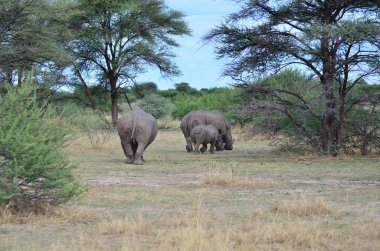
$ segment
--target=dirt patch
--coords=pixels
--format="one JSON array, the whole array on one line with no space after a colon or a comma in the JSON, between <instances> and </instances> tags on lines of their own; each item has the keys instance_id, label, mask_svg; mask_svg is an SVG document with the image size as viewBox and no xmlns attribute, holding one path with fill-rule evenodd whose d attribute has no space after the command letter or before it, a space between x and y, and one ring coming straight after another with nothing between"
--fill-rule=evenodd
<instances>
[{"instance_id":1,"label":"dirt patch","mask_svg":"<svg viewBox=\"0 0 380 251\"><path fill-rule=\"evenodd\" d=\"M177 175L162 175L158 176L148 175L135 175L122 177L118 176L109 176L100 178L89 179L88 182L91 186L123 186L146 187L160 188L167 187L179 187L202 186L204 182L204 175L200 174L183 174ZM361 181L333 180L312 180L295 179L281 182L283 184L316 185L324 187L324 189L328 188L333 190L338 189L357 189L380 186L380 181L373 180ZM256 194L282 194L295 195L305 193L312 194L310 193L316 194L320 192L320 189L315 189L314 187L306 188L284 189L279 189L279 187L269 187L265 189L253 189ZM271 178L267 180L259 178L251 180L253 181L261 183L275 184L277 182Z\"/></svg>"},{"instance_id":2,"label":"dirt patch","mask_svg":"<svg viewBox=\"0 0 380 251\"><path fill-rule=\"evenodd\" d=\"M293 179L295 180L290 180L287 182L291 183L302 184L319 185L323 185L336 188L353 188L351 189L359 188L363 188L371 186L380 186L380 181L374 180L355 181L339 180L313 180Z\"/></svg>"},{"instance_id":3,"label":"dirt patch","mask_svg":"<svg viewBox=\"0 0 380 251\"><path fill-rule=\"evenodd\" d=\"M198 175L172 175L158 176L136 175L131 176L121 177L111 176L100 178L92 179L88 180L89 184L95 186L126 186L149 187L154 187L158 188L163 187L178 187L197 186L202 183L202 178Z\"/></svg>"}]
</instances>

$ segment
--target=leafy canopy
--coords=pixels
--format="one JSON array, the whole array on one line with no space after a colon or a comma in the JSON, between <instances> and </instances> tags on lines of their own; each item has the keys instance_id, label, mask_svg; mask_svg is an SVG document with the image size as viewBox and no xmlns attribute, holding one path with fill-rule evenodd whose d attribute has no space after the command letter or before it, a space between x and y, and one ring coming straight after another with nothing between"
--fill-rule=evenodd
<instances>
[{"instance_id":1,"label":"leafy canopy","mask_svg":"<svg viewBox=\"0 0 380 251\"><path fill-rule=\"evenodd\" d=\"M279 1L267 0L234 0L242 6L239 11L228 16L222 24L215 28L206 36L204 40L216 43L216 52L219 58L225 58L229 60L225 68L224 74L233 78L246 92L251 94L260 93L269 97L266 103L257 104L255 98L249 106L259 106L268 110L275 109L281 112L291 120L294 127L300 132L302 137L319 149L327 155L332 155L341 150L344 144L344 137L345 121L353 104L349 102L349 93L367 77L374 76L378 77L380 72L380 25L379 21L380 4L378 0L357 1L353 0L283 0ZM299 66L317 78L319 82L319 95L315 95L320 106L315 106L315 99L308 99L308 88L292 89L287 85L279 88L257 84L254 80L260 79L264 75L271 75L291 65ZM315 129L309 127L301 117L293 113L295 106L299 111L318 121L319 126Z\"/></svg>"},{"instance_id":2,"label":"leafy canopy","mask_svg":"<svg viewBox=\"0 0 380 251\"><path fill-rule=\"evenodd\" d=\"M189 30L183 19L183 13L169 9L162 0L116 0L112 1L92 0L78 0L81 13L75 16L71 25L73 29L77 31L77 38L72 42L71 47L80 71L94 71L101 78L105 79L111 93L112 117L114 123L117 119L117 98L118 93L135 83L135 78L149 67L157 67L164 76L177 75L179 70L170 58L174 57L170 49L178 45L174 38L176 36L189 34Z\"/></svg>"},{"instance_id":3,"label":"leafy canopy","mask_svg":"<svg viewBox=\"0 0 380 251\"><path fill-rule=\"evenodd\" d=\"M52 69L54 64L61 65L66 65L70 60L67 53L64 48L63 43L68 39L71 34L67 28L66 25L69 14L66 9L67 5L62 1L36 0L13 0L15 1L0 0L0 75L10 83L12 83L14 78L12 71L17 70L30 70L34 67L48 71ZM19 85L22 81L19 75Z\"/></svg>"}]
</instances>

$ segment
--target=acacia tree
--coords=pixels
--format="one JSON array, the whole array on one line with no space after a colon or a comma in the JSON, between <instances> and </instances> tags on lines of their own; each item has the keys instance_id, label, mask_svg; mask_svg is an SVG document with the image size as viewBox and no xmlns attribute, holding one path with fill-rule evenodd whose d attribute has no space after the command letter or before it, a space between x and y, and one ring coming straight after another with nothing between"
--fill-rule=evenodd
<instances>
[{"instance_id":1,"label":"acacia tree","mask_svg":"<svg viewBox=\"0 0 380 251\"><path fill-rule=\"evenodd\" d=\"M67 65L69 61L68 55L61 44L69 33L65 26L67 19L66 3L61 1L43 0L13 0L15 1L0 0L0 79L11 85L16 84L21 85L28 73L26 72L35 67L34 73L45 71L57 70L59 66Z\"/></svg>"},{"instance_id":2,"label":"acacia tree","mask_svg":"<svg viewBox=\"0 0 380 251\"><path fill-rule=\"evenodd\" d=\"M290 116L289 110L295 105L312 115L320 124L319 146L327 155L331 155L335 147L340 148L342 144L344 128L344 119L350 107L346 107L347 95L363 78L379 74L380 50L380 28L379 24L380 2L376 0L299 0L283 1L261 0L234 0L242 6L241 10L229 16L222 24L215 28L205 37L205 41L217 43L216 52L219 58L226 58L230 59L223 74L240 82L240 86L244 87L247 92L260 92L272 98L271 108L276 109ZM320 97L319 102L323 108L318 110L308 103L301 90L290 90L279 88L271 88L249 84L253 77L257 77L263 74L274 73L290 65L302 65L302 69L306 69L316 76L320 83ZM294 125L307 137L312 134L306 126L298 121L294 121ZM294 101L285 100L283 96L290 96Z\"/></svg>"},{"instance_id":3,"label":"acacia tree","mask_svg":"<svg viewBox=\"0 0 380 251\"><path fill-rule=\"evenodd\" d=\"M170 48L178 45L173 36L189 34L189 30L183 19L183 13L169 9L162 0L115 0L111 1L93 0L78 0L79 8L82 12L73 19L72 26L78 35L71 45L72 51L76 58L77 73L95 71L100 79L105 78L107 82L107 88L110 92L112 109L112 121L116 124L118 113L117 109L118 93L122 87L135 82L135 77L145 71L147 66L157 67L164 76L176 75L180 72L171 60L172 55Z\"/></svg>"}]
</instances>

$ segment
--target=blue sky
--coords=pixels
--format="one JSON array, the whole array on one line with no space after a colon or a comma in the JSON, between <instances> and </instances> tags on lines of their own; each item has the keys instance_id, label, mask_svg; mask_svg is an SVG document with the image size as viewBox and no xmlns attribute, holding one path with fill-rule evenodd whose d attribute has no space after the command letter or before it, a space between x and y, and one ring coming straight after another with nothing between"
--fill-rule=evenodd
<instances>
[{"instance_id":1,"label":"blue sky","mask_svg":"<svg viewBox=\"0 0 380 251\"><path fill-rule=\"evenodd\" d=\"M183 82L188 82L190 86L198 89L203 88L222 87L232 83L229 78L221 77L223 66L223 62L215 59L214 49L211 44L207 45L202 44L201 37L208 33L212 28L221 23L224 17L238 10L235 2L224 0L165 0L166 4L172 9L181 11L186 15L185 20L192 31L192 36L177 37L177 41L180 45L179 49L174 47L173 51L176 55L174 61L181 70L182 75L170 79L161 77L158 71L153 69L148 69L148 71L138 78L138 82L154 81L161 90L173 88L176 83Z\"/></svg>"}]
</instances>

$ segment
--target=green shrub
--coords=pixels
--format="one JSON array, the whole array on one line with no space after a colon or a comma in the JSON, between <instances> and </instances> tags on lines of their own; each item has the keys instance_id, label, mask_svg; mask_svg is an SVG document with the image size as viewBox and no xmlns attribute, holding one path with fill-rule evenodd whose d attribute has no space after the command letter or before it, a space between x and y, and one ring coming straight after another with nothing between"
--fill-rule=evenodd
<instances>
[{"instance_id":1,"label":"green shrub","mask_svg":"<svg viewBox=\"0 0 380 251\"><path fill-rule=\"evenodd\" d=\"M345 138L345 148L348 150L359 151L363 155L367 155L371 153L380 153L380 111L378 110L380 106L373 104L372 105L368 103L362 106L358 106L350 111L350 116L348 116L345 122L346 123Z\"/></svg>"},{"instance_id":2,"label":"green shrub","mask_svg":"<svg viewBox=\"0 0 380 251\"><path fill-rule=\"evenodd\" d=\"M62 152L62 148L68 140L69 130L63 125L53 109L46 105L42 106L37 102L36 93L37 87L29 83L24 83L21 89L9 89L7 94L0 97L0 205L12 201L14 206L18 209L23 210L36 210L36 206L47 203L52 205L56 205L65 202L81 191L79 182L74 176L72 171L74 167Z\"/></svg>"},{"instance_id":3,"label":"green shrub","mask_svg":"<svg viewBox=\"0 0 380 251\"><path fill-rule=\"evenodd\" d=\"M213 88L208 91L203 93L200 95L180 95L176 97L175 102L175 106L172 112L172 118L180 119L190 111L199 110L217 110L223 113L229 120L234 119L235 113L233 108L240 104L239 91L238 89L222 88Z\"/></svg>"},{"instance_id":4,"label":"green shrub","mask_svg":"<svg viewBox=\"0 0 380 251\"><path fill-rule=\"evenodd\" d=\"M187 95L178 95L175 101L175 105L171 113L172 118L176 119L180 119L188 113L188 112L201 109L200 108L200 104L198 102L198 97Z\"/></svg>"},{"instance_id":5,"label":"green shrub","mask_svg":"<svg viewBox=\"0 0 380 251\"><path fill-rule=\"evenodd\" d=\"M88 137L90 141L91 145L93 149L100 149L107 143L111 140L111 137L115 130L114 129L111 123L101 111L96 111L90 108L84 108L72 103L68 103L63 106L62 112L62 116L67 124L71 127L75 128Z\"/></svg>"},{"instance_id":6,"label":"green shrub","mask_svg":"<svg viewBox=\"0 0 380 251\"><path fill-rule=\"evenodd\" d=\"M370 85L363 82L357 86L357 88L350 92L347 100L351 103L357 103L348 112L345 121L345 136L344 134L345 147L347 150L356 152L358 151L363 155L367 155L373 153L380 153L380 85Z\"/></svg>"},{"instance_id":7,"label":"green shrub","mask_svg":"<svg viewBox=\"0 0 380 251\"><path fill-rule=\"evenodd\" d=\"M240 109L241 115L246 121L254 124L257 132L268 134L280 134L284 136L277 140L276 145L283 143L283 149L312 149L317 152L324 152L323 120L325 114L325 100L321 99L322 86L318 80L309 77L298 70L287 69L266 80L259 80L252 84L251 88L256 87L244 95L246 103ZM355 84L355 88L346 94L344 109L344 127L342 141L343 149L364 154L378 153L380 149L380 85L368 85L364 80ZM337 142L333 147L334 154L339 154L340 147ZM338 123L340 103L336 103L336 118ZM334 95L339 98L339 88L336 87ZM346 84L353 86L353 82Z\"/></svg>"},{"instance_id":8,"label":"green shrub","mask_svg":"<svg viewBox=\"0 0 380 251\"><path fill-rule=\"evenodd\" d=\"M304 143L309 144L313 140L319 138L320 126L319 121L307 110L299 108L303 105L294 95L290 95L284 92L278 94L276 98L286 100L285 105L289 103L295 104L286 108L286 113L284 113L283 104L280 102L267 93L253 92L245 93L245 103L241 110L242 117L245 117L245 122L252 122L257 129L255 132L265 134L281 134L288 137L282 138L275 144L278 145L281 140L284 142L284 148L292 146L304 146ZM318 81L311 79L297 70L287 69L273 76L267 80L259 80L254 83L255 86L271 89L287 90L294 93L299 93L313 111L318 114L322 113L323 106L318 98L320 94L320 85ZM295 125L300 125L310 131L310 137L306 138L300 129Z\"/></svg>"},{"instance_id":9,"label":"green shrub","mask_svg":"<svg viewBox=\"0 0 380 251\"><path fill-rule=\"evenodd\" d=\"M150 94L148 95L147 95L142 99L137 102L138 106L140 107L147 112L151 114L156 118L163 118L169 115L172 104L170 100L166 98L156 94Z\"/></svg>"},{"instance_id":10,"label":"green shrub","mask_svg":"<svg viewBox=\"0 0 380 251\"><path fill-rule=\"evenodd\" d=\"M176 97L176 96L181 94L180 92L174 89L170 89L166 90L159 90L155 93L166 98L168 98L172 100L173 101Z\"/></svg>"},{"instance_id":11,"label":"green shrub","mask_svg":"<svg viewBox=\"0 0 380 251\"><path fill-rule=\"evenodd\" d=\"M111 101L109 91L103 86L89 86L87 91L93 101L95 102L97 109L102 111L107 112L111 110ZM90 106L91 103L89 99L85 93L86 93L85 89L82 88L84 87L77 87L74 91L74 92L70 94L70 93L66 94L69 98L71 95L71 99L76 103L81 106Z\"/></svg>"}]
</instances>

